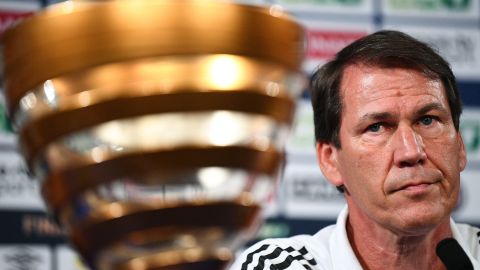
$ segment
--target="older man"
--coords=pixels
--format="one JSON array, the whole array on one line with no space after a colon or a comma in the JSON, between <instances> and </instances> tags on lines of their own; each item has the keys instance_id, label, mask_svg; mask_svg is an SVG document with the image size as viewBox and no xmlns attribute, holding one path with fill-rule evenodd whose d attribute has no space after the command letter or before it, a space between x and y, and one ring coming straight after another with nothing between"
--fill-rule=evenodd
<instances>
[{"instance_id":1,"label":"older man","mask_svg":"<svg viewBox=\"0 0 480 270\"><path fill-rule=\"evenodd\" d=\"M462 138L459 132L459 120L462 108L454 76L447 62L428 46L405 34L395 31L381 31L365 37L351 44L337 54L336 58L315 72L311 84L318 163L327 180L344 193L347 206L340 214L336 224L322 229L313 236L302 235L284 239L269 239L256 244L245 251L231 269L371 269L419 270L428 269L480 269L480 229L467 225L455 223L450 216L458 199L460 184L460 173L466 165L466 155ZM438 256L436 251L443 239L449 239L457 249L449 249Z\"/></svg>"}]
</instances>

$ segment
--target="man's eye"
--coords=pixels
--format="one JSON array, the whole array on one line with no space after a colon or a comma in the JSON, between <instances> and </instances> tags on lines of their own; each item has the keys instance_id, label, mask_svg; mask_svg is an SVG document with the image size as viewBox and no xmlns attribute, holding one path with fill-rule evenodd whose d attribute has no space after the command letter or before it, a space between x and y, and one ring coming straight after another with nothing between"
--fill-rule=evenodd
<instances>
[{"instance_id":1,"label":"man's eye","mask_svg":"<svg viewBox=\"0 0 480 270\"><path fill-rule=\"evenodd\" d=\"M380 130L382 126L382 124L380 123L376 123L374 124L373 124L367 127L367 131L374 132L376 132L380 131Z\"/></svg>"},{"instance_id":2,"label":"man's eye","mask_svg":"<svg viewBox=\"0 0 480 270\"><path fill-rule=\"evenodd\" d=\"M420 119L420 123L424 125L430 125L432 124L434 120L433 117L429 116L425 116Z\"/></svg>"}]
</instances>

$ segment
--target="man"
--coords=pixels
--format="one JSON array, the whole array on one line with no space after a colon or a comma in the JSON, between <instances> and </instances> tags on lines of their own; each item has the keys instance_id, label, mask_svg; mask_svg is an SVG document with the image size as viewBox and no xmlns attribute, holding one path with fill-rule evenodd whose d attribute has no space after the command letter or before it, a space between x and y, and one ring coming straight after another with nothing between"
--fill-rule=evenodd
<instances>
[{"instance_id":1,"label":"man","mask_svg":"<svg viewBox=\"0 0 480 270\"><path fill-rule=\"evenodd\" d=\"M313 236L301 235L286 239L269 239L256 244L245 251L230 269L370 269L420 270L427 269L447 269L436 253L436 247L442 239L453 238L459 243L465 254L464 259L471 262L475 270L480 268L480 229L454 222L450 216L457 202L460 185L460 173L466 165L466 155L462 138L459 132L459 120L462 108L454 76L447 62L428 46L405 34L395 31L380 31L356 41L339 52L334 59L315 72L311 84L318 163L327 180L343 192L347 205L339 216L336 224L323 229Z\"/></svg>"}]
</instances>

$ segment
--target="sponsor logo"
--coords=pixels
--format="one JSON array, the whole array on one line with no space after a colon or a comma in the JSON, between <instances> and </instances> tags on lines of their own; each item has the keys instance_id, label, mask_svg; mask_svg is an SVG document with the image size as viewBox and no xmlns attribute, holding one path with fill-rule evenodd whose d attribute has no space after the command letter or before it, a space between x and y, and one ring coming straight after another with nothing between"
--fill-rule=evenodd
<instances>
[{"instance_id":1,"label":"sponsor logo","mask_svg":"<svg viewBox=\"0 0 480 270\"><path fill-rule=\"evenodd\" d=\"M472 0L390 0L387 4L390 8L400 10L413 9L431 11L445 10L460 11L469 10L472 6Z\"/></svg>"},{"instance_id":2,"label":"sponsor logo","mask_svg":"<svg viewBox=\"0 0 480 270\"><path fill-rule=\"evenodd\" d=\"M461 123L461 131L467 153L471 154L475 153L480 152L480 121L471 119L464 119Z\"/></svg>"},{"instance_id":3,"label":"sponsor logo","mask_svg":"<svg viewBox=\"0 0 480 270\"><path fill-rule=\"evenodd\" d=\"M33 12L27 11L29 12L23 11L0 11L0 35L5 31L10 28L15 26L16 25L22 20L27 17L33 14Z\"/></svg>"},{"instance_id":4,"label":"sponsor logo","mask_svg":"<svg viewBox=\"0 0 480 270\"><path fill-rule=\"evenodd\" d=\"M280 2L284 3L285 4L305 4L324 5L347 6L359 5L363 3L363 0L281 0Z\"/></svg>"},{"instance_id":5,"label":"sponsor logo","mask_svg":"<svg viewBox=\"0 0 480 270\"><path fill-rule=\"evenodd\" d=\"M39 237L64 237L68 234L63 230L55 223L49 218L45 216L35 215L24 215L22 218L22 224L23 234L28 237L30 236Z\"/></svg>"},{"instance_id":6,"label":"sponsor logo","mask_svg":"<svg viewBox=\"0 0 480 270\"><path fill-rule=\"evenodd\" d=\"M286 237L290 234L290 229L288 225L288 224L281 222L268 222L267 220L267 222L263 224L257 234L257 239L275 238L279 238Z\"/></svg>"},{"instance_id":7,"label":"sponsor logo","mask_svg":"<svg viewBox=\"0 0 480 270\"><path fill-rule=\"evenodd\" d=\"M321 59L326 60L330 59L334 57L336 53L349 44L358 39L368 34L367 32L357 31L332 31L316 29L311 29L307 31L307 58L312 59Z\"/></svg>"},{"instance_id":8,"label":"sponsor logo","mask_svg":"<svg viewBox=\"0 0 480 270\"><path fill-rule=\"evenodd\" d=\"M0 152L0 208L17 209L44 209L43 201L41 200L39 182L29 176L25 163L18 153L12 151L10 152Z\"/></svg>"},{"instance_id":9,"label":"sponsor logo","mask_svg":"<svg viewBox=\"0 0 480 270\"><path fill-rule=\"evenodd\" d=\"M11 134L13 133L13 130L9 120L8 120L4 106L0 102L0 133Z\"/></svg>"},{"instance_id":10,"label":"sponsor logo","mask_svg":"<svg viewBox=\"0 0 480 270\"><path fill-rule=\"evenodd\" d=\"M314 201L343 201L343 195L331 184L325 180L316 178L311 178L305 175L295 175L291 180L292 194L292 200L301 201L313 202Z\"/></svg>"},{"instance_id":11,"label":"sponsor logo","mask_svg":"<svg viewBox=\"0 0 480 270\"><path fill-rule=\"evenodd\" d=\"M33 269L36 264L41 263L42 259L38 254L36 254L26 247L21 247L23 248L18 248L11 253L9 254L4 255L4 261L9 265L10 269L19 269L17 270L23 269L27 270L28 269Z\"/></svg>"},{"instance_id":12,"label":"sponsor logo","mask_svg":"<svg viewBox=\"0 0 480 270\"><path fill-rule=\"evenodd\" d=\"M480 110L476 109L466 108L463 113L461 119L460 126L460 130L464 143L467 154L468 166L471 169L480 169Z\"/></svg>"},{"instance_id":13,"label":"sponsor logo","mask_svg":"<svg viewBox=\"0 0 480 270\"><path fill-rule=\"evenodd\" d=\"M0 163L0 200L5 197L15 197L25 193L38 193L38 183L33 179L28 176L26 167L25 167L24 163L19 163L14 164L10 164Z\"/></svg>"},{"instance_id":14,"label":"sponsor logo","mask_svg":"<svg viewBox=\"0 0 480 270\"><path fill-rule=\"evenodd\" d=\"M478 46L477 41L471 35L464 33L457 33L457 34L448 36L442 35L437 35L433 36L425 35L421 37L423 41L429 44L438 49L438 50L447 60L453 64L460 65L471 65L477 63L480 59L478 59L476 54Z\"/></svg>"},{"instance_id":15,"label":"sponsor logo","mask_svg":"<svg viewBox=\"0 0 480 270\"><path fill-rule=\"evenodd\" d=\"M324 64L328 61L334 58L339 51L348 45L361 37L365 36L373 30L373 25L366 22L357 23L349 22L333 22L326 20L320 20L308 19L304 21L306 27L305 60L301 68L308 74L309 74L318 67ZM352 8L349 12L357 13L358 8ZM307 10L312 10L312 6L304 9ZM340 12L335 10L330 12Z\"/></svg>"},{"instance_id":16,"label":"sponsor logo","mask_svg":"<svg viewBox=\"0 0 480 270\"><path fill-rule=\"evenodd\" d=\"M52 266L50 264L50 260L48 257L49 251L44 247L36 247L25 245L18 245L20 246L2 247L0 250L0 265L1 269L10 270L15 270L48 269Z\"/></svg>"},{"instance_id":17,"label":"sponsor logo","mask_svg":"<svg viewBox=\"0 0 480 270\"><path fill-rule=\"evenodd\" d=\"M310 152L314 155L314 146L315 140L314 135L313 112L310 102L305 100L301 100L297 105L297 109L293 131L293 135L289 137L289 140L287 146L287 150L293 151L294 150L298 150L306 152Z\"/></svg>"}]
</instances>

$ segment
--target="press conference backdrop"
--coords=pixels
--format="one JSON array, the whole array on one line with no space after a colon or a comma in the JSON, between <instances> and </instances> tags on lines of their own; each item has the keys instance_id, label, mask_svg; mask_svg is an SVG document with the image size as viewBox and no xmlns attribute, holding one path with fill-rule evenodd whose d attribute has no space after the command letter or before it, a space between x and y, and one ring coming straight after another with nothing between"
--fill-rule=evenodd
<instances>
[{"instance_id":1,"label":"press conference backdrop","mask_svg":"<svg viewBox=\"0 0 480 270\"><path fill-rule=\"evenodd\" d=\"M404 31L432 45L450 62L457 77L465 108L461 124L461 130L467 150L468 164L461 177L461 198L453 215L457 221L480 225L480 7L479 0L264 0L236 1L256 5L267 5L285 9L303 23L307 29L307 51L304 72L308 74L353 40L380 29L395 29ZM0 196L0 269L13 270L71 270L85 269L77 255L69 246L64 234L45 213L45 208L39 195L39 184L29 175L17 149L16 138L4 112L4 99L0 98ZM268 237L282 237L302 233L314 233L322 227L335 222L336 216L345 204L342 196L326 181L317 167L315 157L312 113L307 92L299 102L294 131L287 148L287 164L276 195L272 195L265 213L268 222L259 230L258 239ZM20 20L58 1L22 0L10 1L0 0L0 33ZM56 33L44 33L51 36Z\"/></svg>"}]
</instances>

